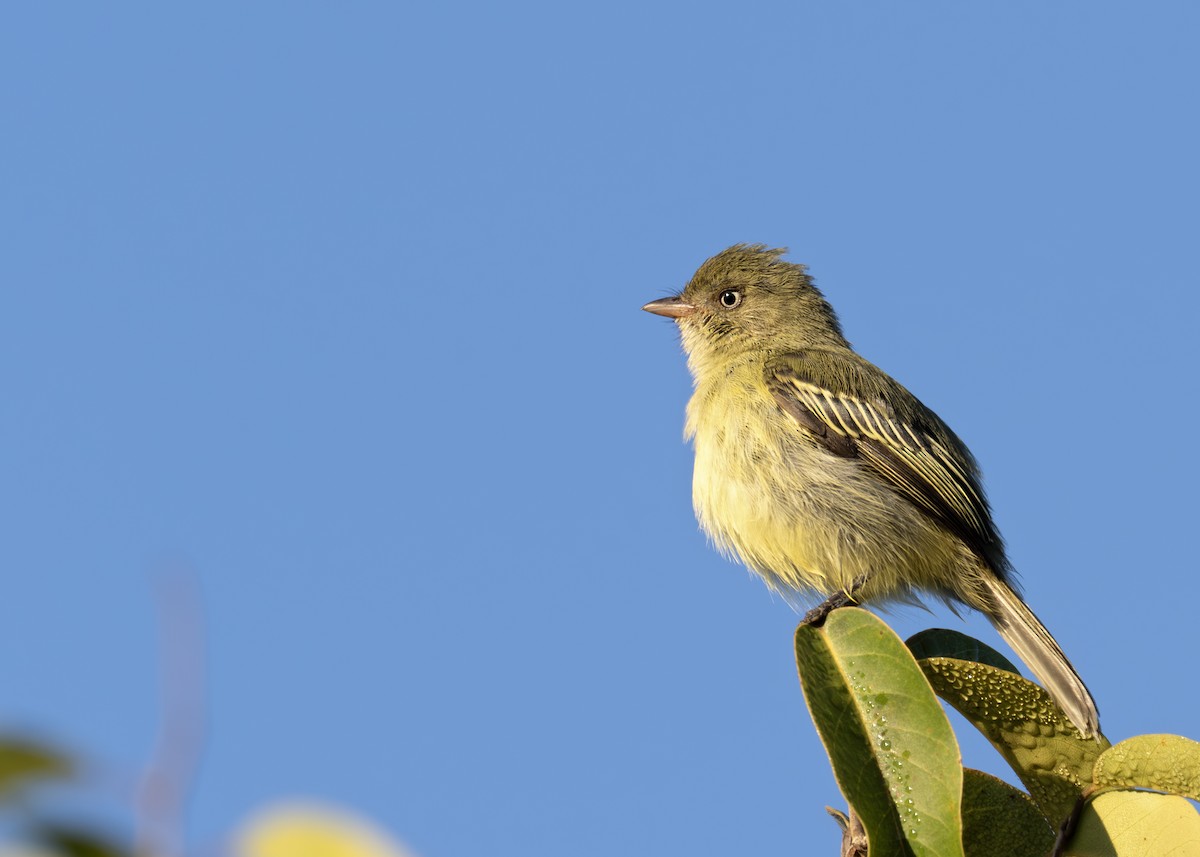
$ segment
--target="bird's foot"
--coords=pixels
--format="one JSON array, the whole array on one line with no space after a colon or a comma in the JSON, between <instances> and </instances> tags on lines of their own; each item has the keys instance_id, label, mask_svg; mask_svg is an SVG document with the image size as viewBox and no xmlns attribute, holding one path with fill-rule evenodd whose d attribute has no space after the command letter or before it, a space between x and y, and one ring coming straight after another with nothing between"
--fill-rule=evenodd
<instances>
[{"instance_id":1,"label":"bird's foot","mask_svg":"<svg viewBox=\"0 0 1200 857\"><path fill-rule=\"evenodd\" d=\"M808 611L802 620L802 624L817 627L821 627L830 613L839 608L859 604L858 596L868 579L865 574L853 580L849 588L835 593L816 607Z\"/></svg>"}]
</instances>

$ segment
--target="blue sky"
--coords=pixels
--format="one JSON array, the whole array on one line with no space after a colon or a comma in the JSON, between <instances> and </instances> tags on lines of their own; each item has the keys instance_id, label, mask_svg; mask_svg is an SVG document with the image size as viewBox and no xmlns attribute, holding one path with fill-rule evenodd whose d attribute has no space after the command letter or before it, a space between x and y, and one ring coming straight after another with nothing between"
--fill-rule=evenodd
<instances>
[{"instance_id":1,"label":"blue sky","mask_svg":"<svg viewBox=\"0 0 1200 857\"><path fill-rule=\"evenodd\" d=\"M832 4L363 4L40 5L7 11L1 32L0 385L0 511L7 610L0 636L0 722L76 748L94 762L86 788L117 819L160 726L155 580L182 567L198 580L206 610L208 735L188 814L188 841L210 848L263 803L295 795L333 800L367 814L427 857L491 854L791 854L811 842L832 851L837 836L822 807L841 804L798 688L789 642L796 616L749 574L708 549L690 510L690 453L680 438L689 381L673 327L638 307L680 288L704 258L737 241L784 245L816 275L855 345L936 409L974 449L1027 596L1090 684L1110 737L1169 731L1196 736L1194 454L1200 117L1196 110L1198 8L1187 3ZM901 633L946 624L1000 645L986 623L937 611L892 616ZM1000 772L983 747L967 744L968 762Z\"/></svg>"}]
</instances>

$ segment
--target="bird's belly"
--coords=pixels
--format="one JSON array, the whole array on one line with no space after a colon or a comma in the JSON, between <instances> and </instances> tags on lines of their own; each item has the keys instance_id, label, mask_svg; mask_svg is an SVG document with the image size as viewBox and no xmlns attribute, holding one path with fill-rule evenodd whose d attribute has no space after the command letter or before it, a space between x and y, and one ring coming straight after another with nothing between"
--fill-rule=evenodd
<instances>
[{"instance_id":1,"label":"bird's belly","mask_svg":"<svg viewBox=\"0 0 1200 857\"><path fill-rule=\"evenodd\" d=\"M787 431L756 431L753 426L695 437L694 506L702 527L723 551L735 554L775 589L809 591L824 594L847 588L860 577L870 579L864 593L866 598L909 597L910 586L942 590L954 577L954 568L961 560L961 544L866 469L857 459L835 456L789 425ZM770 441L781 436L789 438L784 443Z\"/></svg>"}]
</instances>

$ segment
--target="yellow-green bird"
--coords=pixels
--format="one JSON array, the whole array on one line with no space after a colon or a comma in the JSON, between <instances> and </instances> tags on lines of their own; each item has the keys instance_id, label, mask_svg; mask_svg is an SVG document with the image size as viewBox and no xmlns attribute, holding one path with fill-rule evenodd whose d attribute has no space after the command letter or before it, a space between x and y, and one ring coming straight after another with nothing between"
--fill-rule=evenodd
<instances>
[{"instance_id":1,"label":"yellow-green bird","mask_svg":"<svg viewBox=\"0 0 1200 857\"><path fill-rule=\"evenodd\" d=\"M968 449L942 420L899 383L853 351L834 312L802 266L782 260L783 250L739 243L704 262L680 295L646 303L644 310L677 320L696 389L687 407L686 432L695 449L693 500L699 523L722 551L735 554L777 591L831 596L805 620L820 623L831 608L858 601L914 600L924 592L983 612L1085 736L1099 734L1098 712L1091 695L1057 643L1013 588L1013 575L981 485L978 466Z\"/></svg>"}]
</instances>

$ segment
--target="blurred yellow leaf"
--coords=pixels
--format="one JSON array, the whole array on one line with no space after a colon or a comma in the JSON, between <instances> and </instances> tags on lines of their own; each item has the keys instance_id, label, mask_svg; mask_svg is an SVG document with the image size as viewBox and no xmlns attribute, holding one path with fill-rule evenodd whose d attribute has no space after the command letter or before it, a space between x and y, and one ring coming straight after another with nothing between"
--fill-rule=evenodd
<instances>
[{"instance_id":1,"label":"blurred yellow leaf","mask_svg":"<svg viewBox=\"0 0 1200 857\"><path fill-rule=\"evenodd\" d=\"M320 804L294 803L274 806L258 814L245 826L237 839L235 850L236 857L415 857L413 853L370 822L342 809Z\"/></svg>"}]
</instances>

